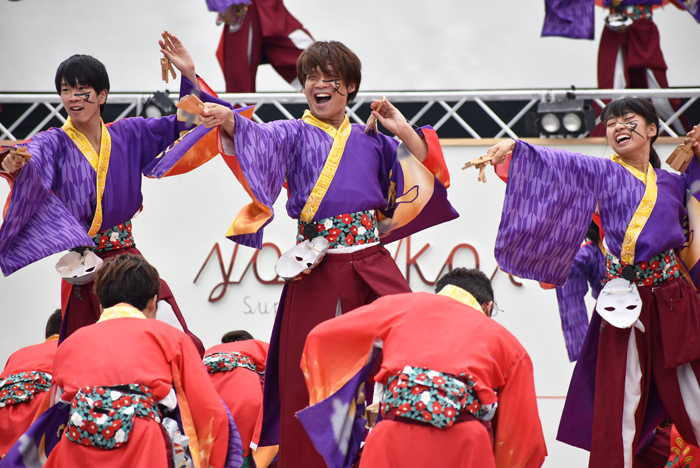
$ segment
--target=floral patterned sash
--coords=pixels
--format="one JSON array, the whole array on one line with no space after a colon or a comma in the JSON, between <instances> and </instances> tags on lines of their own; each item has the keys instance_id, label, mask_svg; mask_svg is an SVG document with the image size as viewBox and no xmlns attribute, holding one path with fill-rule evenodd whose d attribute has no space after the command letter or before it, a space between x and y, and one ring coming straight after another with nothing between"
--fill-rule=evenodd
<instances>
[{"instance_id":1,"label":"floral patterned sash","mask_svg":"<svg viewBox=\"0 0 700 468\"><path fill-rule=\"evenodd\" d=\"M630 265L634 268L635 276L634 283L639 286L650 286L660 284L670 279L679 277L681 273L673 250L669 250L658 254L651 258L650 262L640 262ZM614 278L623 278L622 270L629 264L607 253L606 258L607 273L603 280L603 284Z\"/></svg>"},{"instance_id":2,"label":"floral patterned sash","mask_svg":"<svg viewBox=\"0 0 700 468\"><path fill-rule=\"evenodd\" d=\"M497 404L489 405L481 405L473 390L475 383L470 376L462 374L458 377L428 369L406 366L400 373L389 378L387 382L387 391L381 411L384 416L390 412L397 416L429 423L438 428L448 428L454 424L460 412L466 411L474 415L477 419L486 421L492 418Z\"/></svg>"},{"instance_id":3,"label":"floral patterned sash","mask_svg":"<svg viewBox=\"0 0 700 468\"><path fill-rule=\"evenodd\" d=\"M7 406L31 401L36 394L48 391L50 387L52 379L51 375L43 372L35 371L21 373L11 374L0 381L0 408Z\"/></svg>"},{"instance_id":4,"label":"floral patterned sash","mask_svg":"<svg viewBox=\"0 0 700 468\"><path fill-rule=\"evenodd\" d=\"M96 246L95 251L98 252L106 252L114 250L123 249L136 246L132 234L132 224L131 220L126 221L126 222L96 234L93 238Z\"/></svg>"},{"instance_id":5,"label":"floral patterned sash","mask_svg":"<svg viewBox=\"0 0 700 468\"><path fill-rule=\"evenodd\" d=\"M213 373L229 371L238 368L246 368L258 373L256 365L250 357L242 353L234 351L235 352L219 352L208 355L204 357L203 361L208 373Z\"/></svg>"},{"instance_id":6,"label":"floral patterned sash","mask_svg":"<svg viewBox=\"0 0 700 468\"><path fill-rule=\"evenodd\" d=\"M85 446L91 446L109 450L123 446L127 443L134 424L134 418L150 419L161 423L161 413L148 387L135 384L110 387L84 387L79 390L72 402L68 427L67 439Z\"/></svg>"},{"instance_id":7,"label":"floral patterned sash","mask_svg":"<svg viewBox=\"0 0 700 468\"><path fill-rule=\"evenodd\" d=\"M374 210L370 210L336 216L322 219L315 222L306 223L300 220L298 223L297 244L309 239L319 236L325 237L329 243L329 249L375 243L379 243L379 236L377 215Z\"/></svg>"}]
</instances>

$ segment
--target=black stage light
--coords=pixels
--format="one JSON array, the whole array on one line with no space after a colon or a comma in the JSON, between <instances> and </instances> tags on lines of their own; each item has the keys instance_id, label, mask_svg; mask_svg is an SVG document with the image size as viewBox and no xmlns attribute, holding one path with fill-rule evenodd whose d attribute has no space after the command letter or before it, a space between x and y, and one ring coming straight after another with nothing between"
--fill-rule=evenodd
<instances>
[{"instance_id":1,"label":"black stage light","mask_svg":"<svg viewBox=\"0 0 700 468\"><path fill-rule=\"evenodd\" d=\"M146 118L151 117L158 118L164 116L175 114L178 111L175 105L168 96L169 95L168 91L164 92L157 91L144 105L143 111L141 115Z\"/></svg>"},{"instance_id":2,"label":"black stage light","mask_svg":"<svg viewBox=\"0 0 700 468\"><path fill-rule=\"evenodd\" d=\"M527 132L530 134L536 134L542 137L571 136L583 134L590 132L595 128L595 113L590 103L583 100L567 99L567 100L551 102L542 102L538 104L536 113L529 114L526 122Z\"/></svg>"}]
</instances>

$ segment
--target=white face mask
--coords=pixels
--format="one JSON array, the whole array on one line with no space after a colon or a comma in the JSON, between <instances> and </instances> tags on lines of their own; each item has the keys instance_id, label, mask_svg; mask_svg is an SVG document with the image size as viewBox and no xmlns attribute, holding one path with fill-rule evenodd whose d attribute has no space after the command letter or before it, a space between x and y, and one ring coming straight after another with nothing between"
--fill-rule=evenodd
<instances>
[{"instance_id":1,"label":"white face mask","mask_svg":"<svg viewBox=\"0 0 700 468\"><path fill-rule=\"evenodd\" d=\"M320 263L328 249L329 243L325 237L319 236L309 240L305 240L283 254L278 260L275 266L275 271L280 277L287 281L300 279L304 275L308 275L314 267Z\"/></svg>"},{"instance_id":2,"label":"white face mask","mask_svg":"<svg viewBox=\"0 0 700 468\"><path fill-rule=\"evenodd\" d=\"M634 326L644 332L644 328L640 321L638 320L642 309L642 301L636 285L623 278L616 278L606 283L598 298L596 306L596 310L601 317L613 326L617 328L629 328Z\"/></svg>"}]
</instances>

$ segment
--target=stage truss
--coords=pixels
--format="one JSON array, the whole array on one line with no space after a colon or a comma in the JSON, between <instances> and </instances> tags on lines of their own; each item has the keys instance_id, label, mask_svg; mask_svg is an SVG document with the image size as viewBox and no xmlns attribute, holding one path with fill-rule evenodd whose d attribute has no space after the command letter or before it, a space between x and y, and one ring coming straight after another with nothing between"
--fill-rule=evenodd
<instances>
[{"instance_id":1,"label":"stage truss","mask_svg":"<svg viewBox=\"0 0 700 468\"><path fill-rule=\"evenodd\" d=\"M369 103L384 96L399 107L410 105L411 111L402 110L411 123L430 124L437 130L449 123L458 125L465 133L464 137L478 139L484 138L519 137L514 129L528 112L536 110L536 103L563 100L571 98L591 100L603 107L605 100L628 96L656 99L678 98L685 101L678 110L661 122L662 129L671 137L682 136L672 128L673 124L700 99L700 88L676 88L672 89L637 89L615 90L582 89L578 90L564 89L467 91L381 92L360 92L346 111L351 121L364 125L369 112ZM24 140L45 129L65 122L65 113L59 96L55 94L40 94L0 93L0 104L21 106L22 111L8 122L0 111L0 140ZM221 94L220 98L233 104L242 106L255 104L256 108L253 118L258 122L283 118L292 119L300 117L300 112L306 103L304 95L298 93L255 93L251 94ZM110 121L131 116L140 115L153 94L110 93L108 104L119 109ZM478 132L474 129L484 123L482 119L490 119L489 124L496 131ZM466 104L477 105L481 112L458 113ZM498 103L511 103L508 114L494 110ZM578 138L584 138L588 134L580 134Z\"/></svg>"}]
</instances>

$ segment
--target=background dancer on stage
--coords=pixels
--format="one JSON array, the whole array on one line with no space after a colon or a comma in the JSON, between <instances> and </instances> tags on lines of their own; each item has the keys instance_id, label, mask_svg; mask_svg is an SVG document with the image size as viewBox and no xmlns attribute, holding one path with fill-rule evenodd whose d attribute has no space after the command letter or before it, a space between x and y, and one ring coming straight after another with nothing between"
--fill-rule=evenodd
<instances>
[{"instance_id":1,"label":"background dancer on stage","mask_svg":"<svg viewBox=\"0 0 700 468\"><path fill-rule=\"evenodd\" d=\"M261 248L263 228L273 219L272 206L286 181L289 197L287 213L299 221L296 237L302 255L312 252L321 235L331 245L319 265L298 281L286 283L275 321L266 370L264 411L261 446L280 444L280 466L325 466L294 414L308 404L308 394L299 365L306 335L317 324L389 294L411 291L388 251L379 242L389 242L458 216L445 197L449 178L436 133L430 128L414 130L396 108L387 101L378 112L379 100L372 104L373 114L385 128L400 138L402 142L349 122L344 110L358 92L361 79L361 63L357 56L340 42L315 42L298 58L297 71L309 108L301 119L257 124L223 107L206 104L210 117L203 117L204 125L223 125L221 153L253 200L238 216L227 234L236 243ZM290 250L279 262L294 262L297 254Z\"/></svg>"},{"instance_id":2,"label":"background dancer on stage","mask_svg":"<svg viewBox=\"0 0 700 468\"><path fill-rule=\"evenodd\" d=\"M296 63L299 55L314 41L310 34L297 19L289 13L281 0L206 0L209 11L218 11L217 24L223 23L222 34L216 55L224 75L227 93L254 93L256 89L256 76L259 65L268 63L289 83L297 90L301 89L296 72Z\"/></svg>"},{"instance_id":3,"label":"background dancer on stage","mask_svg":"<svg viewBox=\"0 0 700 468\"><path fill-rule=\"evenodd\" d=\"M242 440L244 462L243 468L253 467L252 459L255 458L255 466L262 468L268 466L277 451L275 447L261 447L260 452L251 450L251 441L257 446L260 434L255 434L257 423L262 410L265 365L269 344L255 339L246 331L238 330L226 334L222 339L222 343L205 350L204 364L217 391L233 417ZM233 341L223 341L230 338Z\"/></svg>"},{"instance_id":4,"label":"background dancer on stage","mask_svg":"<svg viewBox=\"0 0 700 468\"><path fill-rule=\"evenodd\" d=\"M298 414L319 449L325 452L329 466L350 466L359 447L365 420L354 426L355 431L334 431L334 427L351 427L352 415L344 422L336 408L357 408L355 419L360 417L364 378L356 378L361 371L370 367L377 348L382 348L381 368L374 379L382 388L381 419L368 435L360 460L360 468L415 467L463 467L536 468L543 465L547 452L537 407L532 363L527 352L514 336L490 317L495 304L492 287L487 275L476 269L457 268L444 275L436 284L436 295L422 292L387 296L345 315L320 324L308 336L301 364L311 396L311 407ZM344 452L336 448L347 446L348 458L331 456Z\"/></svg>"},{"instance_id":5,"label":"background dancer on stage","mask_svg":"<svg viewBox=\"0 0 700 468\"><path fill-rule=\"evenodd\" d=\"M652 145L657 138L659 126L657 113L648 101L640 99L621 99L610 103L602 113L609 143L615 153L610 159L595 158L507 139L488 150L495 164L504 162L511 151L508 185L496 245L496 258L501 268L512 274L557 285L563 284L597 204L605 236L607 259L606 285L601 293L572 378L557 439L591 451L589 466L628 467L650 433L668 415L686 442L697 445L700 437L700 417L696 403L700 398L700 301L688 279L693 278L698 285L698 251L692 233L688 245L684 230L686 215L692 232L700 204L697 182L700 178L700 144L688 135L686 142L693 141L695 156L684 174L678 175L659 169L660 161ZM686 203L687 189L691 194Z\"/></svg>"},{"instance_id":6,"label":"background dancer on stage","mask_svg":"<svg viewBox=\"0 0 700 468\"><path fill-rule=\"evenodd\" d=\"M16 441L32 423L50 387L53 371L53 359L56 351L61 324L61 310L57 309L49 318L46 325L45 334L46 342L26 347L18 350L10 356L0 376L0 458L1 460Z\"/></svg>"},{"instance_id":7,"label":"background dancer on stage","mask_svg":"<svg viewBox=\"0 0 700 468\"><path fill-rule=\"evenodd\" d=\"M110 90L109 78L103 64L91 56L74 55L60 65L56 73L55 87L69 116L62 128L54 128L36 135L24 146L32 156L28 162L19 157L0 153L2 168L0 175L9 181L12 188L4 214L4 221L0 229L0 266L5 276L33 262L66 249L89 246L103 259L129 252L140 255L133 236L131 219L141 211L143 198L141 191L142 173L159 161L155 158L177 139L186 128L174 114L157 119L129 118L105 125L100 117ZM92 291L92 283L78 286L63 281L61 305L64 313L63 339L81 327L95 322L100 316L99 304ZM181 95L193 93L200 85L206 90L206 84L197 78L193 61L180 39L170 34L171 49L162 48L162 53L182 72ZM160 295L159 314L170 315L193 340L202 354L205 350L200 340L190 332L167 284L163 280Z\"/></svg>"}]
</instances>

